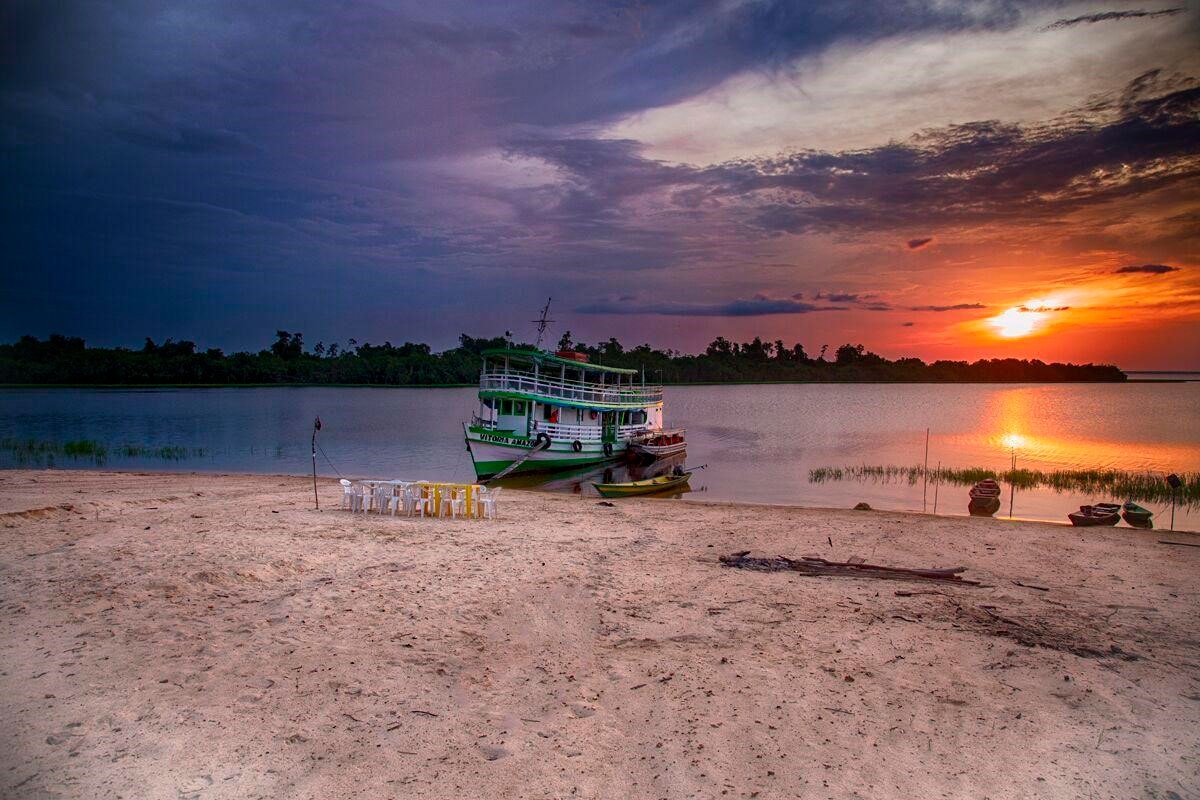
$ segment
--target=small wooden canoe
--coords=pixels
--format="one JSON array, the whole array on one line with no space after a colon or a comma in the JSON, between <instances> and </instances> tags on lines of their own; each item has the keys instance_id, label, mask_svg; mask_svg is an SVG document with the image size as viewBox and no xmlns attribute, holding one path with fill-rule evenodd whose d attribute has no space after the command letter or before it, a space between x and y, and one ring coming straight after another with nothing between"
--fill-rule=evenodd
<instances>
[{"instance_id":1,"label":"small wooden canoe","mask_svg":"<svg viewBox=\"0 0 1200 800\"><path fill-rule=\"evenodd\" d=\"M979 499L998 498L1001 492L1001 488L995 480L989 479L984 479L975 484L969 492L969 496L973 500Z\"/></svg>"},{"instance_id":2,"label":"small wooden canoe","mask_svg":"<svg viewBox=\"0 0 1200 800\"><path fill-rule=\"evenodd\" d=\"M623 497L657 493L683 487L691 477L692 472L685 472L680 475L662 475L648 479L618 483L592 483L599 494L605 497Z\"/></svg>"},{"instance_id":3,"label":"small wooden canoe","mask_svg":"<svg viewBox=\"0 0 1200 800\"><path fill-rule=\"evenodd\" d=\"M1127 524L1135 527L1148 528L1152 528L1153 524L1152 519L1153 515L1151 511L1131 501L1127 501L1122 507L1122 515Z\"/></svg>"},{"instance_id":4,"label":"small wooden canoe","mask_svg":"<svg viewBox=\"0 0 1200 800\"><path fill-rule=\"evenodd\" d=\"M1067 514L1073 526L1085 527L1090 526L1113 526L1119 521L1120 515L1117 510L1107 507L1113 504L1083 505L1079 511Z\"/></svg>"}]
</instances>

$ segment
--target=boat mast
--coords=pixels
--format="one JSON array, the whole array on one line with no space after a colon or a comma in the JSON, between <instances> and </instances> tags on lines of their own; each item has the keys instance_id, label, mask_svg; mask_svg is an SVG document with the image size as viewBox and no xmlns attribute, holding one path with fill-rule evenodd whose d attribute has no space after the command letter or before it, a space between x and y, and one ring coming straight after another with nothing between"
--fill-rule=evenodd
<instances>
[{"instance_id":1,"label":"boat mast","mask_svg":"<svg viewBox=\"0 0 1200 800\"><path fill-rule=\"evenodd\" d=\"M549 324L556 321L548 319L548 314L552 298L548 297L547 303L542 310L540 319L532 321L537 324L537 330L538 334L535 346L535 349L540 350L545 332Z\"/></svg>"}]
</instances>

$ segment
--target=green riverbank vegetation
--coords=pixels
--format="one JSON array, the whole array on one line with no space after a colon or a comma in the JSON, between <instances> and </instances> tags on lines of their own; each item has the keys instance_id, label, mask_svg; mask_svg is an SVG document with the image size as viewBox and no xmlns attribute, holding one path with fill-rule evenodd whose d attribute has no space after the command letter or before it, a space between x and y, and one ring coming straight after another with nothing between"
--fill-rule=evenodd
<instances>
[{"instance_id":1,"label":"green riverbank vegetation","mask_svg":"<svg viewBox=\"0 0 1200 800\"><path fill-rule=\"evenodd\" d=\"M457 347L436 353L426 344L407 342L401 345L349 342L306 345L302 334L277 330L275 341L262 351L227 354L218 349L201 349L192 341L155 342L148 337L140 349L87 347L83 338L52 335L45 341L29 335L12 344L0 344L0 384L19 385L115 386L262 385L276 384L413 386L470 385L477 383L481 352L486 348L509 347L533 350L532 345L512 343L511 336L476 338L463 334ZM786 346L783 341L765 342L758 338L739 344L719 336L699 355L652 348L646 343L629 349L614 337L595 346L573 341L569 331L558 341L558 348L584 352L593 363L644 370L647 382L684 383L773 382L1122 382L1127 376L1114 365L1045 363L1039 360L998 359L924 362L917 358L885 359L860 345L844 344L831 352L823 345L813 358L800 343Z\"/></svg>"},{"instance_id":2,"label":"green riverbank vegetation","mask_svg":"<svg viewBox=\"0 0 1200 800\"><path fill-rule=\"evenodd\" d=\"M1024 469L999 471L976 467L959 468L943 467L927 471L929 482L970 486L987 477L1019 489L1048 488L1058 491L1101 496L1120 501L1128 500L1170 503L1173 492L1163 474L1114 470L1055 470L1047 471ZM920 464L912 466L874 465L817 468L809 471L809 482L816 483L847 480L881 482L906 482L912 486L925 478L925 470ZM1183 483L1176 497L1186 507L1200 505L1200 473L1178 473Z\"/></svg>"},{"instance_id":3,"label":"green riverbank vegetation","mask_svg":"<svg viewBox=\"0 0 1200 800\"><path fill-rule=\"evenodd\" d=\"M0 440L0 453L7 454L17 465L44 466L54 466L57 461L65 459L73 463L85 462L95 465L103 465L111 455L126 458L138 458L171 461L181 461L188 458L205 456L204 448L191 448L179 446L151 446L128 444L116 446L110 446L95 440L71 440L62 442L28 439L6 438Z\"/></svg>"}]
</instances>

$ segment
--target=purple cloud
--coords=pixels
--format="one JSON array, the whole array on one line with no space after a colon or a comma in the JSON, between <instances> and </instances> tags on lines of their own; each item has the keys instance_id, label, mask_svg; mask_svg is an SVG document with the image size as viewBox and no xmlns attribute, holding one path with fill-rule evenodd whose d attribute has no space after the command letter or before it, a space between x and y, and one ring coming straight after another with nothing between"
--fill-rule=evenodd
<instances>
[{"instance_id":1,"label":"purple cloud","mask_svg":"<svg viewBox=\"0 0 1200 800\"><path fill-rule=\"evenodd\" d=\"M1180 271L1179 267L1160 264L1145 264L1143 265L1134 265L1124 266L1116 270L1114 274L1129 274L1134 273L1157 274L1163 274L1175 271Z\"/></svg>"},{"instance_id":2,"label":"purple cloud","mask_svg":"<svg viewBox=\"0 0 1200 800\"><path fill-rule=\"evenodd\" d=\"M911 307L909 310L914 311L939 312L944 312L964 310L973 310L986 308L985 304L977 303L963 303L951 305L931 305Z\"/></svg>"},{"instance_id":3,"label":"purple cloud","mask_svg":"<svg viewBox=\"0 0 1200 800\"><path fill-rule=\"evenodd\" d=\"M850 307L830 305L816 305L789 298L771 298L759 295L749 299L738 299L726 303L708 304L672 302L644 303L609 302L605 301L587 304L574 309L577 314L690 316L717 317L739 317L784 314L800 314L829 311L848 311Z\"/></svg>"},{"instance_id":4,"label":"purple cloud","mask_svg":"<svg viewBox=\"0 0 1200 800\"><path fill-rule=\"evenodd\" d=\"M1045 31L1060 29L1082 24L1088 24L1109 21L1143 18L1154 18L1174 15L1184 11L1185 7L1175 7L1166 9L1153 11L1137 10L1100 12L1064 19L1060 19L1044 28Z\"/></svg>"}]
</instances>

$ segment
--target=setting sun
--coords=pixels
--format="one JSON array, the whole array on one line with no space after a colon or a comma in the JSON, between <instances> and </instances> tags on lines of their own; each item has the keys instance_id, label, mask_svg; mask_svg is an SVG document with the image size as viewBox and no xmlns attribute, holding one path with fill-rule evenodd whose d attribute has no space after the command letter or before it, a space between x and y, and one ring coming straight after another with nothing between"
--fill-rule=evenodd
<instances>
[{"instance_id":1,"label":"setting sun","mask_svg":"<svg viewBox=\"0 0 1200 800\"><path fill-rule=\"evenodd\" d=\"M1015 449L1025 445L1025 437L1020 434L1014 433L1010 433L1003 437L1002 442L1005 446L1011 449Z\"/></svg>"},{"instance_id":2,"label":"setting sun","mask_svg":"<svg viewBox=\"0 0 1200 800\"><path fill-rule=\"evenodd\" d=\"M1028 335L1034 331L1044 319L1046 315L1042 313L1022 310L1019 306L1009 309L987 321L996 329L997 334L1006 338L1016 338Z\"/></svg>"}]
</instances>

